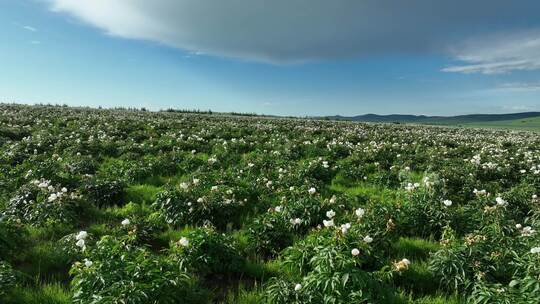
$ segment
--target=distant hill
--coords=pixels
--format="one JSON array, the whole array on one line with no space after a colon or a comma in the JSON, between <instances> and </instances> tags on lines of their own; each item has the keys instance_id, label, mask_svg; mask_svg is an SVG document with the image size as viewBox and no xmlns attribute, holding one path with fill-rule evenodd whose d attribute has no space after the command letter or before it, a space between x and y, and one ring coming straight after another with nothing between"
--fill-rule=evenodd
<instances>
[{"instance_id":1,"label":"distant hill","mask_svg":"<svg viewBox=\"0 0 540 304\"><path fill-rule=\"evenodd\" d=\"M346 116L328 116L324 118L334 120L343 120L367 122L407 123L432 124L448 125L481 123L490 122L518 120L536 117L540 117L540 112L524 112L520 113L500 114L475 114L452 116L436 116L414 115L400 115L398 114L386 115L368 114L348 117Z\"/></svg>"}]
</instances>

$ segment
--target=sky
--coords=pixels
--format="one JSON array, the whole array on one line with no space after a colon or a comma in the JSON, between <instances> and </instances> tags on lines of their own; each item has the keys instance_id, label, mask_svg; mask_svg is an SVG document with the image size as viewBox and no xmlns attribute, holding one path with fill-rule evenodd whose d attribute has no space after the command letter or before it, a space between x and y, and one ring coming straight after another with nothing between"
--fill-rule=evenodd
<instances>
[{"instance_id":1,"label":"sky","mask_svg":"<svg viewBox=\"0 0 540 304\"><path fill-rule=\"evenodd\" d=\"M452 115L479 113L508 113L540 110L540 0L464 0L444 1L422 0L226 0L0 0L0 102L68 104L72 106L143 107L154 110L170 108L301 116L323 115L398 114Z\"/></svg>"}]
</instances>

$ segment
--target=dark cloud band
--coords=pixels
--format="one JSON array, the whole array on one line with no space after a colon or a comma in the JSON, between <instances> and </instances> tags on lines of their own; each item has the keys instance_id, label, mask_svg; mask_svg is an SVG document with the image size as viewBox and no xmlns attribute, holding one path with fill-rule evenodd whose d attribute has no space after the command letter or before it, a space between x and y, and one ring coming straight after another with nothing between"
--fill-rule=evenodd
<instances>
[{"instance_id":1,"label":"dark cloud band","mask_svg":"<svg viewBox=\"0 0 540 304\"><path fill-rule=\"evenodd\" d=\"M312 60L359 57L372 54L399 53L422 53L434 52L447 55L451 48L465 38L485 35L497 30L502 26L507 30L521 30L540 25L536 14L540 11L540 1L457 0L453 1L414 0L408 1L370 0L272 0L232 0L224 1L202 0L94 0L90 1L70 0L49 0L54 11L68 13L113 35L127 38L153 41L189 51L220 56L275 63L301 62ZM465 65L445 68L447 72L482 72L482 65L494 63L482 60L465 61ZM471 54L457 53L459 60ZM470 52L475 53L475 48L471 45ZM478 67L467 69L471 64Z\"/></svg>"}]
</instances>

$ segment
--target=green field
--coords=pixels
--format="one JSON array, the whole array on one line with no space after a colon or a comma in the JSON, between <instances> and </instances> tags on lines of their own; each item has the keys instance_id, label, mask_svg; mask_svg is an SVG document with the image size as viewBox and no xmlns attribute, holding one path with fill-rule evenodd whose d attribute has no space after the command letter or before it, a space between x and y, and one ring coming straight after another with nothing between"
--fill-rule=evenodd
<instances>
[{"instance_id":1,"label":"green field","mask_svg":"<svg viewBox=\"0 0 540 304\"><path fill-rule=\"evenodd\" d=\"M459 126L470 127L504 129L530 130L528 131L540 131L540 117L533 117L529 118L510 120L498 121L478 122L462 124Z\"/></svg>"},{"instance_id":2,"label":"green field","mask_svg":"<svg viewBox=\"0 0 540 304\"><path fill-rule=\"evenodd\" d=\"M0 105L0 304L324 304L375 303L379 304L540 303L540 144L539 133L442 126L380 123L365 123L245 116L39 106Z\"/></svg>"},{"instance_id":3,"label":"green field","mask_svg":"<svg viewBox=\"0 0 540 304\"><path fill-rule=\"evenodd\" d=\"M455 126L473 128L485 128L508 129L525 130L536 131L540 130L540 112L524 112L522 113L494 114L472 114L452 116L435 116L413 115L403 115L399 114L385 115L370 114L347 117L345 116L340 116L326 117L332 120L347 120L361 122L382 123L405 124L426 125Z\"/></svg>"}]
</instances>

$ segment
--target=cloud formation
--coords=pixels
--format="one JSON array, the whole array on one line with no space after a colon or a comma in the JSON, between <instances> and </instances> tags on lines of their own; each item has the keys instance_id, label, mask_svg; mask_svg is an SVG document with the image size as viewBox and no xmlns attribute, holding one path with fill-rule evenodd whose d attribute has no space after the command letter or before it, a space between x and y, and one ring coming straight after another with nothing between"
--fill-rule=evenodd
<instances>
[{"instance_id":1,"label":"cloud formation","mask_svg":"<svg viewBox=\"0 0 540 304\"><path fill-rule=\"evenodd\" d=\"M33 32L36 32L37 30L37 29L31 26L25 25L27 26L22 26L23 29Z\"/></svg>"},{"instance_id":2,"label":"cloud formation","mask_svg":"<svg viewBox=\"0 0 540 304\"><path fill-rule=\"evenodd\" d=\"M505 83L501 85L497 88L495 90L505 91L510 92L533 92L540 91L540 82L536 81L538 82L519 82Z\"/></svg>"},{"instance_id":3,"label":"cloud formation","mask_svg":"<svg viewBox=\"0 0 540 304\"><path fill-rule=\"evenodd\" d=\"M421 0L400 1L390 0L271 0L231 0L225 1L199 0L49 0L52 10L71 15L112 35L126 38L153 41L192 52L199 52L211 55L277 63L300 62L312 60L358 57L375 54L412 53L446 52L448 46L459 42L465 35L482 34L503 23L513 28L515 20L536 20L540 5L540 1L466 0L443 1ZM506 62L484 60L474 53L457 54L459 58L471 64L444 69L451 72L484 72L489 70L520 66L522 58L511 58Z\"/></svg>"},{"instance_id":4,"label":"cloud formation","mask_svg":"<svg viewBox=\"0 0 540 304\"><path fill-rule=\"evenodd\" d=\"M530 30L492 35L468 41L457 48L453 52L456 58L464 63L460 65L452 66L442 69L447 72L495 74L507 73L516 70L535 70L540 69L540 30Z\"/></svg>"}]
</instances>

